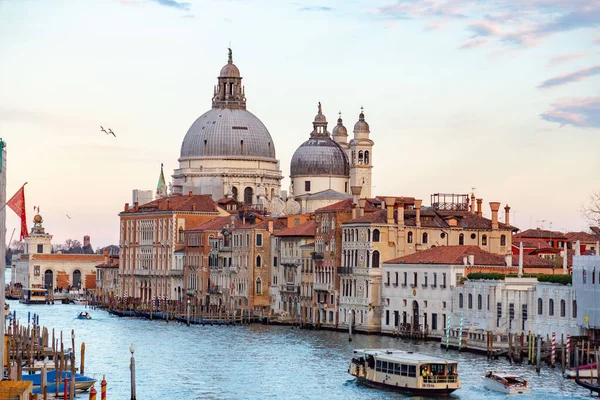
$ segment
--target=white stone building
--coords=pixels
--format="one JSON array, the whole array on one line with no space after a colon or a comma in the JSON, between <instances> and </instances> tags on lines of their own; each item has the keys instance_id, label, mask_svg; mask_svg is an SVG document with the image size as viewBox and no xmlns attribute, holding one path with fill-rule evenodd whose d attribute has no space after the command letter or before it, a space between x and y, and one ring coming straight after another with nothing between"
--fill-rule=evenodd
<instances>
[{"instance_id":1,"label":"white stone building","mask_svg":"<svg viewBox=\"0 0 600 400\"><path fill-rule=\"evenodd\" d=\"M600 256L596 255L581 256L576 254L573 258L572 276L576 302L576 304L580 311L577 314L576 319L577 325L583 329L584 333L587 333L592 340L597 340L600 336Z\"/></svg>"},{"instance_id":2,"label":"white stone building","mask_svg":"<svg viewBox=\"0 0 600 400\"><path fill-rule=\"evenodd\" d=\"M280 184L282 177L275 151L275 145L269 132L263 123L254 115L246 110L246 98L239 69L233 63L230 49L228 62L221 70L214 91L212 102L212 109L201 115L190 127L182 143L178 167L173 174L173 194L186 194L191 191L195 194L209 194L215 200L229 196L248 205L263 205L268 208L272 199L280 199Z\"/></svg>"}]
</instances>

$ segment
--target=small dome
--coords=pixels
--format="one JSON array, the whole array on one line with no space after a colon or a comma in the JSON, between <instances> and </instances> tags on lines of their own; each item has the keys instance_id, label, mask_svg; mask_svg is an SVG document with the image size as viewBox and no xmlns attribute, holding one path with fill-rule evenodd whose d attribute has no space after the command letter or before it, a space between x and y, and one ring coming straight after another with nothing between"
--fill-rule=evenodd
<instances>
[{"instance_id":1,"label":"small dome","mask_svg":"<svg viewBox=\"0 0 600 400\"><path fill-rule=\"evenodd\" d=\"M327 122L326 119L326 117L321 113L320 113L316 115L314 119L314 122Z\"/></svg>"},{"instance_id":2,"label":"small dome","mask_svg":"<svg viewBox=\"0 0 600 400\"><path fill-rule=\"evenodd\" d=\"M347 129L343 124L342 118L340 116L337 121L337 125L333 128L332 133L333 136L347 136Z\"/></svg>"},{"instance_id":3,"label":"small dome","mask_svg":"<svg viewBox=\"0 0 600 400\"><path fill-rule=\"evenodd\" d=\"M354 126L354 132L364 132L369 133L370 131L369 125L365 120L364 114L361 110L360 116L359 114L359 119Z\"/></svg>"},{"instance_id":4,"label":"small dome","mask_svg":"<svg viewBox=\"0 0 600 400\"><path fill-rule=\"evenodd\" d=\"M349 177L349 164L348 159L343 149L335 142L328 137L314 137L305 142L297 149L292 158L290 167L291 177L300 176L338 176Z\"/></svg>"},{"instance_id":5,"label":"small dome","mask_svg":"<svg viewBox=\"0 0 600 400\"><path fill-rule=\"evenodd\" d=\"M240 76L240 72L237 66L231 62L228 62L221 70L219 76L220 77L230 77L239 78Z\"/></svg>"}]
</instances>

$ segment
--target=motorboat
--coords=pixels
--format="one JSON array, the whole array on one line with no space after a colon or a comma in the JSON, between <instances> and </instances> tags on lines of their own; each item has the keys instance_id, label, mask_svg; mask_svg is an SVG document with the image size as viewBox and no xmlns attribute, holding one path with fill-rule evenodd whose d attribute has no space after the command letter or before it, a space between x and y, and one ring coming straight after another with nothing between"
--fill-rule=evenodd
<instances>
[{"instance_id":1,"label":"motorboat","mask_svg":"<svg viewBox=\"0 0 600 400\"><path fill-rule=\"evenodd\" d=\"M77 317L79 319L84 319L88 320L92 319L91 313L90 315L89 312L80 312Z\"/></svg>"},{"instance_id":2,"label":"motorboat","mask_svg":"<svg viewBox=\"0 0 600 400\"><path fill-rule=\"evenodd\" d=\"M19 300L20 303L29 304L46 304L47 300L47 289L43 288L24 288L22 296Z\"/></svg>"},{"instance_id":3,"label":"motorboat","mask_svg":"<svg viewBox=\"0 0 600 400\"><path fill-rule=\"evenodd\" d=\"M85 376L81 374L75 373L75 389L77 393L85 392L91 388L96 381L96 379ZM35 374L29 375L23 374L22 380L31 381L33 385L34 391L33 393L40 393L40 391L35 391L41 389L42 374ZM48 387L48 392L55 392L57 381L56 383L57 374L55 370L53 370L46 373L46 380ZM59 391L61 394L63 390L64 378L71 382L71 372L63 371L61 375L62 378L59 384Z\"/></svg>"},{"instance_id":4,"label":"motorboat","mask_svg":"<svg viewBox=\"0 0 600 400\"><path fill-rule=\"evenodd\" d=\"M597 365L596 363L591 363L591 364L587 364L579 366L579 378L584 379L598 378ZM577 371L575 367L571 367L566 369L564 373L564 377L571 379L576 379Z\"/></svg>"},{"instance_id":5,"label":"motorboat","mask_svg":"<svg viewBox=\"0 0 600 400\"><path fill-rule=\"evenodd\" d=\"M485 387L490 390L506 394L528 394L531 392L531 388L527 385L527 381L515 374L511 374L502 370L486 370L483 376Z\"/></svg>"},{"instance_id":6,"label":"motorboat","mask_svg":"<svg viewBox=\"0 0 600 400\"><path fill-rule=\"evenodd\" d=\"M360 383L373 387L428 396L434 396L447 395L460 388L460 381L458 375L458 362L423 354L407 351L392 349L356 349L347 372L356 377Z\"/></svg>"}]
</instances>

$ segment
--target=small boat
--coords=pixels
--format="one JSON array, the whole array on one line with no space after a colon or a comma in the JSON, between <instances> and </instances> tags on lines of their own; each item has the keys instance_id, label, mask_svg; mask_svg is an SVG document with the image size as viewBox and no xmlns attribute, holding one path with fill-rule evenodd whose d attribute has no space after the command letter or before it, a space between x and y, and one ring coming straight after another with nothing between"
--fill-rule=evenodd
<instances>
[{"instance_id":1,"label":"small boat","mask_svg":"<svg viewBox=\"0 0 600 400\"><path fill-rule=\"evenodd\" d=\"M460 381L458 375L458 362L418 353L392 349L356 349L347 372L356 377L359 382L373 387L428 396L434 396L447 395L460 388Z\"/></svg>"},{"instance_id":2,"label":"small boat","mask_svg":"<svg viewBox=\"0 0 600 400\"><path fill-rule=\"evenodd\" d=\"M598 377L597 368L597 364L595 363L588 364L579 366L579 377L583 379L589 379ZM564 373L564 377L570 379L576 379L577 371L575 367L571 367L566 369Z\"/></svg>"},{"instance_id":3,"label":"small boat","mask_svg":"<svg viewBox=\"0 0 600 400\"><path fill-rule=\"evenodd\" d=\"M88 391L96 381L95 379L85 376L81 374L75 373L75 389L77 393ZM33 393L41 393L36 391L36 387L39 391L41 384L41 374L24 375L23 374L22 380L31 381L33 385L34 391ZM47 372L46 377L49 393L56 391L56 380L57 374L55 370ZM59 384L59 392L63 393L63 386L65 377L70 383L71 373L67 371L63 371L61 375L62 377L61 381Z\"/></svg>"},{"instance_id":4,"label":"small boat","mask_svg":"<svg viewBox=\"0 0 600 400\"><path fill-rule=\"evenodd\" d=\"M502 370L487 370L483 377L485 383L485 387L490 390L510 395L515 394L528 394L531 392L531 388L527 385L527 381L517 375L508 373Z\"/></svg>"},{"instance_id":5,"label":"small boat","mask_svg":"<svg viewBox=\"0 0 600 400\"><path fill-rule=\"evenodd\" d=\"M84 319L88 320L92 319L92 316L87 312L80 312L77 317L79 319Z\"/></svg>"}]
</instances>

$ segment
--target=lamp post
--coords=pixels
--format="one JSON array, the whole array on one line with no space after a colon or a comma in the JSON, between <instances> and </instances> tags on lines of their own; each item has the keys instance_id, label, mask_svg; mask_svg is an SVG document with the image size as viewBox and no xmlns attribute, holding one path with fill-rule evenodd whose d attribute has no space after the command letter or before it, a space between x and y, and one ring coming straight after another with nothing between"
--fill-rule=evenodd
<instances>
[{"instance_id":1,"label":"lamp post","mask_svg":"<svg viewBox=\"0 0 600 400\"><path fill-rule=\"evenodd\" d=\"M131 354L130 368L131 374L131 400L136 400L135 376L135 370L134 347L133 343L132 343L129 350L130 350Z\"/></svg>"},{"instance_id":2,"label":"lamp post","mask_svg":"<svg viewBox=\"0 0 600 400\"><path fill-rule=\"evenodd\" d=\"M190 324L190 300L188 296L187 303L186 313L187 319L187 325L189 328Z\"/></svg>"}]
</instances>

